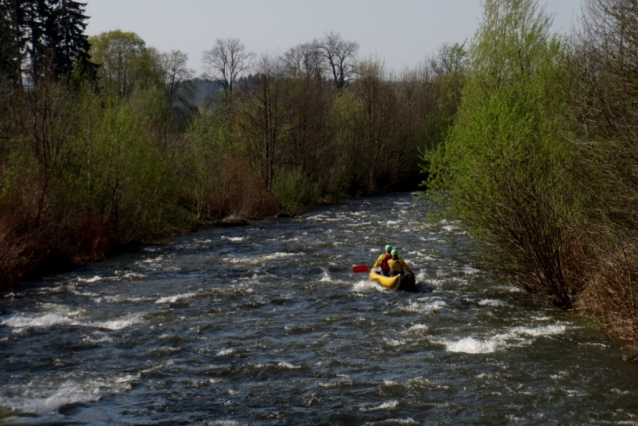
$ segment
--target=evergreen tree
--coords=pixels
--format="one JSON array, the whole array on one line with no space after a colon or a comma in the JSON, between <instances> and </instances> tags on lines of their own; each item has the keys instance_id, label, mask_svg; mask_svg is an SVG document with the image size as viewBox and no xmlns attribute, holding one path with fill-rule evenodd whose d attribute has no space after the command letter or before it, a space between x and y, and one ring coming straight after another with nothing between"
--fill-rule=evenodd
<instances>
[{"instance_id":1,"label":"evergreen tree","mask_svg":"<svg viewBox=\"0 0 638 426\"><path fill-rule=\"evenodd\" d=\"M50 20L52 25L46 30L50 31L47 38L52 42L54 61L54 75L59 76L69 75L76 65L88 71L94 73L89 61L90 57L88 53L90 46L88 38L84 33L89 18L85 15L85 11L86 3L70 0L50 0L51 6L55 6L52 12Z\"/></svg>"},{"instance_id":2,"label":"evergreen tree","mask_svg":"<svg viewBox=\"0 0 638 426\"><path fill-rule=\"evenodd\" d=\"M33 79L48 75L59 77L70 75L74 68L80 68L84 73L95 74L94 66L89 62L89 46L88 38L84 33L88 18L84 13L85 3L69 0L0 0L0 71L5 77L20 83L24 73L28 72Z\"/></svg>"},{"instance_id":3,"label":"evergreen tree","mask_svg":"<svg viewBox=\"0 0 638 426\"><path fill-rule=\"evenodd\" d=\"M26 52L27 36L26 38L25 25L26 20L25 13L25 0L0 0L0 75L14 82L19 85L21 80L23 61Z\"/></svg>"}]
</instances>

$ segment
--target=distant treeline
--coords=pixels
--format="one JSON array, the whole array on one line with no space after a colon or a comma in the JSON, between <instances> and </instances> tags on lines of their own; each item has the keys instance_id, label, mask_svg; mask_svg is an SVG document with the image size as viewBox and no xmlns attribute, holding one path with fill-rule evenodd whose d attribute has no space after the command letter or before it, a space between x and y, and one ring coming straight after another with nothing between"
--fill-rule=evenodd
<instances>
[{"instance_id":1,"label":"distant treeline","mask_svg":"<svg viewBox=\"0 0 638 426\"><path fill-rule=\"evenodd\" d=\"M187 56L179 51L159 53L133 32L111 31L89 38L83 33L87 20L83 3L65 0L0 0L0 239L0 288L8 289L17 279L52 267L79 264L101 259L117 247L167 236L205 224L298 213L314 203L332 202L344 197L419 187L421 154L440 143L455 114L458 92L458 47L443 47L437 57L414 69L392 76L377 59L358 59L358 45L333 33L294 47L281 56L255 56L237 39L212 39L210 50L204 52L205 73L198 77L187 66Z\"/></svg>"}]
</instances>

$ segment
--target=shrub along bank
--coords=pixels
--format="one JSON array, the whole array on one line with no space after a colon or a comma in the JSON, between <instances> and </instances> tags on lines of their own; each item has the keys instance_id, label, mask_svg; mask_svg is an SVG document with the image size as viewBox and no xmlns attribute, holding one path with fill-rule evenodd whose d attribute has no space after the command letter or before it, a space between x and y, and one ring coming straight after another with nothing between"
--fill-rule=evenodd
<instances>
[{"instance_id":1,"label":"shrub along bank","mask_svg":"<svg viewBox=\"0 0 638 426\"><path fill-rule=\"evenodd\" d=\"M481 25L469 48L469 64L458 114L446 140L435 152L426 154L431 178L428 183L433 191L449 203L451 213L465 222L484 244L490 256L483 260L489 265L514 277L517 285L530 292L542 295L561 308L582 310L599 322L610 335L628 341L635 352L638 347L637 236L638 225L635 202L638 198L636 120L638 86L635 68L638 36L638 9L634 0L587 1L581 29L569 40L550 33L551 18L532 0L486 0Z\"/></svg>"}]
</instances>

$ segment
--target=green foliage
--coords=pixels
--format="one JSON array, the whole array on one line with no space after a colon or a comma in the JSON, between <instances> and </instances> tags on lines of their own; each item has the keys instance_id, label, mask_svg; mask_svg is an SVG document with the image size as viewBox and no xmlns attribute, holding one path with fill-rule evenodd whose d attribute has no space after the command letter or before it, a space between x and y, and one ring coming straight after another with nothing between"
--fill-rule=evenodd
<instances>
[{"instance_id":1,"label":"green foliage","mask_svg":"<svg viewBox=\"0 0 638 426\"><path fill-rule=\"evenodd\" d=\"M146 44L135 32L123 32L119 30L102 33L89 39L91 62L99 66L97 73L100 83L100 87L109 95L121 99L127 99L136 88L147 88L155 86L164 86L164 72L161 66L161 58L155 49L147 48Z\"/></svg>"},{"instance_id":2,"label":"green foliage","mask_svg":"<svg viewBox=\"0 0 638 426\"><path fill-rule=\"evenodd\" d=\"M531 291L547 293L557 305L570 307L581 286L569 268L576 266L560 262L569 248L570 239L566 219L573 214L574 201L565 176L565 167L569 154L567 141L568 121L564 89L566 56L564 43L549 34L550 20L533 0L487 0L485 4L484 20L470 48L470 68L457 118L446 142L432 157L430 186L449 196L453 213L489 242L497 253L500 267L520 276L520 285Z\"/></svg>"},{"instance_id":3,"label":"green foliage","mask_svg":"<svg viewBox=\"0 0 638 426\"><path fill-rule=\"evenodd\" d=\"M124 242L134 241L148 237L166 228L164 210L171 201L175 188L174 177L169 171L168 166L170 159L159 147L154 145L150 135L142 130L140 117L135 116L137 110L128 105L107 106L100 121L89 137L83 141L85 145L82 151L85 161L81 169L81 194L92 215L109 225L119 241Z\"/></svg>"},{"instance_id":4,"label":"green foliage","mask_svg":"<svg viewBox=\"0 0 638 426\"><path fill-rule=\"evenodd\" d=\"M319 196L318 184L314 182L306 175L300 167L289 171L283 171L276 176L273 185L273 192L277 201L285 213L293 215L301 213L306 208L312 205L318 200Z\"/></svg>"}]
</instances>

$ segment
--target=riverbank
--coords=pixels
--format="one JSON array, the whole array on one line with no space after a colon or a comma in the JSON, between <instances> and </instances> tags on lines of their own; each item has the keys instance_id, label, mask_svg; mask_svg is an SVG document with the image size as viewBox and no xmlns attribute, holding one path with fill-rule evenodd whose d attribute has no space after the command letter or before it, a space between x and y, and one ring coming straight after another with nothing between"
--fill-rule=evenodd
<instances>
[{"instance_id":1,"label":"riverbank","mask_svg":"<svg viewBox=\"0 0 638 426\"><path fill-rule=\"evenodd\" d=\"M45 225L31 229L22 225L23 235L19 234L17 225L12 231L0 235L0 242L3 248L0 265L0 277L5 277L0 283L0 295L11 291L14 284L22 279L35 280L45 275L67 271L126 252L133 251L141 245L166 240L191 233L218 227L236 227L249 226L264 219L280 217L293 217L314 206L335 204L346 198L324 197L319 200L313 200L314 205L304 206L288 203L292 210L288 210L278 204L273 194L267 194L259 199L252 196L251 200L236 200L242 207L238 210L243 213L233 212L220 219L208 218L197 218L192 215L184 215L190 219L180 227L179 223L166 228L164 233L155 232L142 238L122 243L108 236L112 232L103 226L95 226L88 228L84 222L76 224L80 229L49 227ZM405 185L398 189L406 190ZM260 210L260 206L268 207Z\"/></svg>"}]
</instances>

